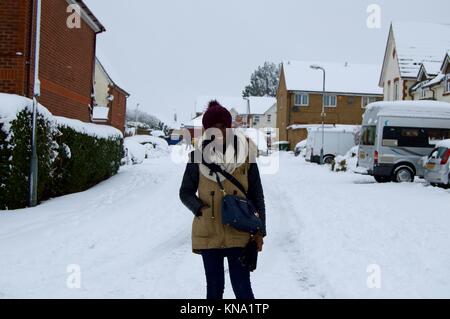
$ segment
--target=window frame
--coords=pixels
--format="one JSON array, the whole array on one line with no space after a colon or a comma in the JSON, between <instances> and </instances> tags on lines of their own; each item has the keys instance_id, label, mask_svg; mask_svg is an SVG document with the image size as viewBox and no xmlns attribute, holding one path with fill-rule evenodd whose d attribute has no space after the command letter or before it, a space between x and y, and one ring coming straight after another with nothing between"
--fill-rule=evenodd
<instances>
[{"instance_id":1,"label":"window frame","mask_svg":"<svg viewBox=\"0 0 450 319\"><path fill-rule=\"evenodd\" d=\"M330 108L336 108L337 106L337 95L331 94L325 94L325 96L323 98L323 102L325 107ZM329 98L329 102L331 103L331 98L333 98L334 96L335 103L334 105L330 104L326 104L327 98Z\"/></svg>"},{"instance_id":2,"label":"window frame","mask_svg":"<svg viewBox=\"0 0 450 319\"><path fill-rule=\"evenodd\" d=\"M444 93L449 94L450 94L450 72L448 75L447 73L444 79Z\"/></svg>"},{"instance_id":3,"label":"window frame","mask_svg":"<svg viewBox=\"0 0 450 319\"><path fill-rule=\"evenodd\" d=\"M377 102L377 97L373 96L362 96L361 99L361 108L366 109L367 105L369 105L369 104ZM367 103L365 103L365 99L367 99Z\"/></svg>"},{"instance_id":4,"label":"window frame","mask_svg":"<svg viewBox=\"0 0 450 319\"><path fill-rule=\"evenodd\" d=\"M421 91L421 98L422 100L427 98L427 94L428 90L427 88L423 88L422 86Z\"/></svg>"},{"instance_id":5,"label":"window frame","mask_svg":"<svg viewBox=\"0 0 450 319\"><path fill-rule=\"evenodd\" d=\"M309 106L310 99L309 98L309 94L307 93L295 93L294 96L294 106L299 107L305 107ZM300 104L297 103L297 97L300 97ZM307 104L303 103L303 98L306 97L306 103Z\"/></svg>"},{"instance_id":6,"label":"window frame","mask_svg":"<svg viewBox=\"0 0 450 319\"><path fill-rule=\"evenodd\" d=\"M396 101L400 100L400 94L399 90L400 86L400 81L398 80L394 80L393 89L393 100Z\"/></svg>"}]
</instances>

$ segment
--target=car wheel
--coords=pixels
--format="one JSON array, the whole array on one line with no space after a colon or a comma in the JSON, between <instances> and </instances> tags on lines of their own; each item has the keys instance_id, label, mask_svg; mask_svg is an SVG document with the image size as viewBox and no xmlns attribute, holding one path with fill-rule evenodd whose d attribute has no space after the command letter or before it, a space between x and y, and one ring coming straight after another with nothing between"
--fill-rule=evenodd
<instances>
[{"instance_id":1,"label":"car wheel","mask_svg":"<svg viewBox=\"0 0 450 319\"><path fill-rule=\"evenodd\" d=\"M323 160L324 162L324 164L332 164L333 160L334 160L334 156L328 155L329 156L325 156Z\"/></svg>"},{"instance_id":2,"label":"car wheel","mask_svg":"<svg viewBox=\"0 0 450 319\"><path fill-rule=\"evenodd\" d=\"M406 166L399 166L394 172L394 181L398 183L410 183L414 181L414 173L410 167Z\"/></svg>"},{"instance_id":3,"label":"car wheel","mask_svg":"<svg viewBox=\"0 0 450 319\"><path fill-rule=\"evenodd\" d=\"M374 176L375 180L379 183L388 183L392 181L391 177L389 176Z\"/></svg>"}]
</instances>

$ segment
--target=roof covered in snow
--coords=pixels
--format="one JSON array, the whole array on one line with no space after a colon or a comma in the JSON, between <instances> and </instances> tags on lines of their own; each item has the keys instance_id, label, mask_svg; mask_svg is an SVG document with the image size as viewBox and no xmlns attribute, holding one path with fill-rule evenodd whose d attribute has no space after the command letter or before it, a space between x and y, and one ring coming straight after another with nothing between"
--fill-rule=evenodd
<instances>
[{"instance_id":1,"label":"roof covered in snow","mask_svg":"<svg viewBox=\"0 0 450 319\"><path fill-rule=\"evenodd\" d=\"M250 101L250 113L253 114L261 115L266 113L272 106L276 104L277 100L273 97L249 97Z\"/></svg>"},{"instance_id":2,"label":"roof covered in snow","mask_svg":"<svg viewBox=\"0 0 450 319\"><path fill-rule=\"evenodd\" d=\"M401 76L415 78L417 77L422 63L425 64L426 71L432 74L437 74L445 55L450 49L450 25L434 23L412 22L397 21L392 23L391 31L394 38Z\"/></svg>"},{"instance_id":3,"label":"roof covered in snow","mask_svg":"<svg viewBox=\"0 0 450 319\"><path fill-rule=\"evenodd\" d=\"M196 101L196 112L204 112L207 107L209 102L213 100L217 100L222 106L226 107L230 111L234 110L237 114L247 114L248 101L244 98L240 97L211 96L210 96L200 96ZM250 114L263 114L273 106L276 102L276 98L272 97L249 97L250 109Z\"/></svg>"},{"instance_id":4,"label":"roof covered in snow","mask_svg":"<svg viewBox=\"0 0 450 319\"><path fill-rule=\"evenodd\" d=\"M370 95L377 95L382 94L382 89L378 87L378 82L381 66L377 65L367 64L338 63L334 62L308 61L284 61L283 66L287 89L289 91L323 92L323 73L319 70L315 70L310 67L312 65L318 65L324 68L326 72L326 91L334 93L348 93Z\"/></svg>"},{"instance_id":5,"label":"roof covered in snow","mask_svg":"<svg viewBox=\"0 0 450 319\"><path fill-rule=\"evenodd\" d=\"M450 103L434 101L421 100L419 101L399 101L389 102L385 101L372 103L367 106L364 116L365 122L375 122L378 116L393 116L416 117L430 117L434 118L438 117L445 118L450 118Z\"/></svg>"},{"instance_id":6,"label":"roof covered in snow","mask_svg":"<svg viewBox=\"0 0 450 319\"><path fill-rule=\"evenodd\" d=\"M203 115L201 115L193 119L189 122L184 125L185 128L202 128L203 126Z\"/></svg>"},{"instance_id":7,"label":"roof covered in snow","mask_svg":"<svg viewBox=\"0 0 450 319\"><path fill-rule=\"evenodd\" d=\"M441 147L450 148L450 139L446 139L448 140L443 140L436 143L436 147Z\"/></svg>"},{"instance_id":8,"label":"roof covered in snow","mask_svg":"<svg viewBox=\"0 0 450 319\"><path fill-rule=\"evenodd\" d=\"M111 62L108 58L106 54L104 54L101 50L97 49L96 56L96 62L100 67L106 75L111 84L117 87L122 91L128 96L130 95L124 88L123 83L119 74Z\"/></svg>"}]
</instances>

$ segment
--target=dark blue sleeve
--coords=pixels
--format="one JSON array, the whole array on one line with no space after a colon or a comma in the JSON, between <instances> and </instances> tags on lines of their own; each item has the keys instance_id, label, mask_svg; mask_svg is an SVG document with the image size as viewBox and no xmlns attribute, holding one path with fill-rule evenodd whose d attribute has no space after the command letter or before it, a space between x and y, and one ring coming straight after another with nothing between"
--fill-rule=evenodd
<instances>
[{"instance_id":1,"label":"dark blue sleeve","mask_svg":"<svg viewBox=\"0 0 450 319\"><path fill-rule=\"evenodd\" d=\"M248 197L252 202L259 213L264 225L263 234L265 237L267 233L266 230L266 216L265 201L264 194L259 171L258 167L256 163L251 163L248 174Z\"/></svg>"},{"instance_id":2,"label":"dark blue sleeve","mask_svg":"<svg viewBox=\"0 0 450 319\"><path fill-rule=\"evenodd\" d=\"M187 164L179 192L179 196L182 202L195 216L199 216L200 210L204 205L202 201L198 198L197 194L199 182L199 169L198 164L191 161L191 162Z\"/></svg>"}]
</instances>

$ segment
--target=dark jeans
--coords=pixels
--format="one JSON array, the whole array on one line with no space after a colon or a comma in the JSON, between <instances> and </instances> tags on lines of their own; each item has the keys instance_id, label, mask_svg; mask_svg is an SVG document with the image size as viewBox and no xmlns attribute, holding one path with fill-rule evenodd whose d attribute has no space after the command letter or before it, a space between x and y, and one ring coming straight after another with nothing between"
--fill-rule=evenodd
<instances>
[{"instance_id":1,"label":"dark jeans","mask_svg":"<svg viewBox=\"0 0 450 319\"><path fill-rule=\"evenodd\" d=\"M252 291L250 279L250 272L242 266L239 260L243 250L242 248L230 248L228 249L213 249L203 250L202 254L206 277L207 283L207 299L214 300L218 300L223 299L225 284L224 260L227 256L230 276L232 287L237 300L251 300L255 299Z\"/></svg>"}]
</instances>

